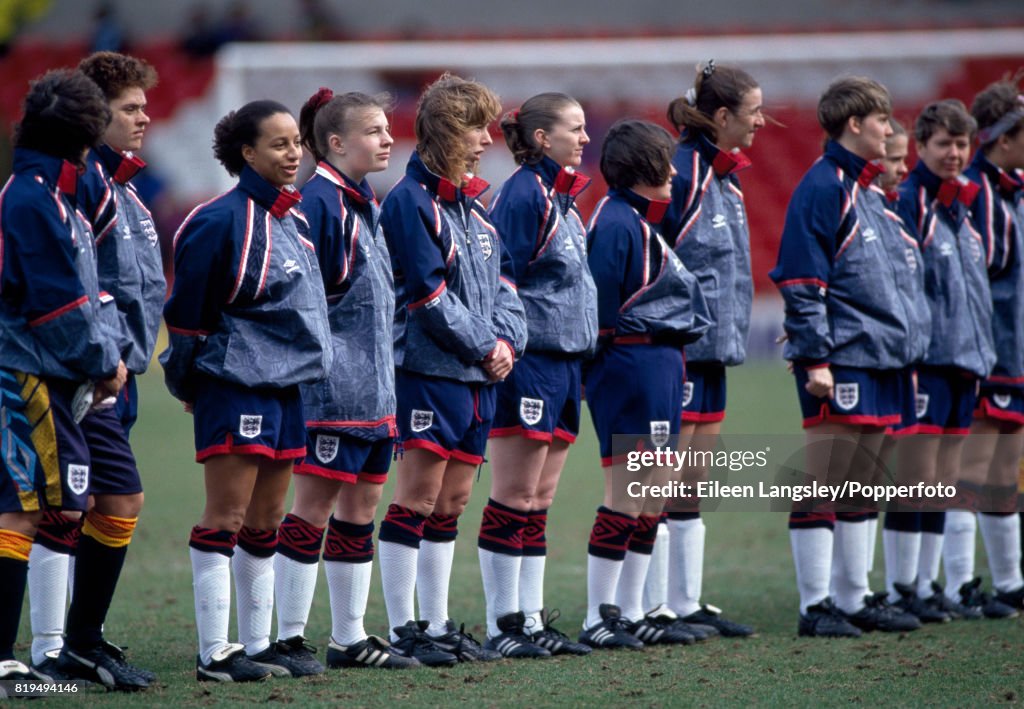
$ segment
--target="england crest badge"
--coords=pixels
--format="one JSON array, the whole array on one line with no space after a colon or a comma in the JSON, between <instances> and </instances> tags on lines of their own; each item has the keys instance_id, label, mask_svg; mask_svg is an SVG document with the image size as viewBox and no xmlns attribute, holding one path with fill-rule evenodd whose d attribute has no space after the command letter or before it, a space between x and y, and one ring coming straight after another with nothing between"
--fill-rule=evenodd
<instances>
[{"instance_id":1,"label":"england crest badge","mask_svg":"<svg viewBox=\"0 0 1024 709\"><path fill-rule=\"evenodd\" d=\"M835 389L834 399L838 407L843 410L848 411L856 407L859 402L859 383L854 382L852 383L836 383Z\"/></svg>"},{"instance_id":2,"label":"england crest badge","mask_svg":"<svg viewBox=\"0 0 1024 709\"><path fill-rule=\"evenodd\" d=\"M542 418L544 404L543 400L524 397L521 396L519 413L522 421L528 425L536 425Z\"/></svg>"},{"instance_id":3,"label":"england crest badge","mask_svg":"<svg viewBox=\"0 0 1024 709\"><path fill-rule=\"evenodd\" d=\"M412 409L410 423L411 430L418 433L426 430L431 427L433 422L434 412L432 411Z\"/></svg>"},{"instance_id":4,"label":"england crest badge","mask_svg":"<svg viewBox=\"0 0 1024 709\"><path fill-rule=\"evenodd\" d=\"M683 394L682 405L685 409L691 402L693 397L693 392L694 386L692 381L686 381L683 386Z\"/></svg>"},{"instance_id":5,"label":"england crest badge","mask_svg":"<svg viewBox=\"0 0 1024 709\"><path fill-rule=\"evenodd\" d=\"M1002 409L1007 409L1010 405L1012 398L1010 394L992 394L992 400L995 405Z\"/></svg>"},{"instance_id":6,"label":"england crest badge","mask_svg":"<svg viewBox=\"0 0 1024 709\"><path fill-rule=\"evenodd\" d=\"M928 394L917 394L915 400L915 414L918 419L922 418L927 411L930 398Z\"/></svg>"},{"instance_id":7,"label":"england crest badge","mask_svg":"<svg viewBox=\"0 0 1024 709\"><path fill-rule=\"evenodd\" d=\"M336 458L339 448L339 436L317 434L315 453L318 460L324 464L328 464Z\"/></svg>"},{"instance_id":8,"label":"england crest badge","mask_svg":"<svg viewBox=\"0 0 1024 709\"><path fill-rule=\"evenodd\" d=\"M67 478L68 486L72 492L78 495L82 495L87 491L89 482L89 465L69 464L67 471Z\"/></svg>"},{"instance_id":9,"label":"england crest badge","mask_svg":"<svg viewBox=\"0 0 1024 709\"><path fill-rule=\"evenodd\" d=\"M240 416L239 431L240 436L251 439L258 437L262 430L262 415L246 415L244 414Z\"/></svg>"},{"instance_id":10,"label":"england crest badge","mask_svg":"<svg viewBox=\"0 0 1024 709\"><path fill-rule=\"evenodd\" d=\"M485 232L477 234L477 239L485 260L487 260L491 257L493 249L491 239L489 234Z\"/></svg>"},{"instance_id":11,"label":"england crest badge","mask_svg":"<svg viewBox=\"0 0 1024 709\"><path fill-rule=\"evenodd\" d=\"M670 421L650 421L650 436L652 444L658 447L665 445L668 441L670 436Z\"/></svg>"}]
</instances>

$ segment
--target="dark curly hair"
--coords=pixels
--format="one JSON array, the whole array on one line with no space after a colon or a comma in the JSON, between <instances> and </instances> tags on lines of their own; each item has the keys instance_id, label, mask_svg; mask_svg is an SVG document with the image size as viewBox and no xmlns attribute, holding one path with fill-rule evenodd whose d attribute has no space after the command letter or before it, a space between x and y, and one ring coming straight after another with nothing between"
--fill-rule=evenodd
<instances>
[{"instance_id":1,"label":"dark curly hair","mask_svg":"<svg viewBox=\"0 0 1024 709\"><path fill-rule=\"evenodd\" d=\"M264 119L280 113L290 114L289 110L282 104L276 101L263 99L250 102L236 111L230 112L219 121L214 130L213 148L215 157L225 168L230 175L238 176L246 165L242 152L243 146L254 146L260 134L260 126Z\"/></svg>"},{"instance_id":2,"label":"dark curly hair","mask_svg":"<svg viewBox=\"0 0 1024 709\"><path fill-rule=\"evenodd\" d=\"M92 54L79 63L78 69L96 83L104 93L108 101L116 99L128 88L139 88L146 92L158 83L157 71L145 60L109 51L100 51Z\"/></svg>"},{"instance_id":3,"label":"dark curly hair","mask_svg":"<svg viewBox=\"0 0 1024 709\"><path fill-rule=\"evenodd\" d=\"M83 154L86 149L95 145L103 135L111 119L111 114L107 101L98 86L82 72L70 69L57 69L48 72L32 82L23 103L23 115L15 130L13 147L35 150L83 166Z\"/></svg>"}]
</instances>

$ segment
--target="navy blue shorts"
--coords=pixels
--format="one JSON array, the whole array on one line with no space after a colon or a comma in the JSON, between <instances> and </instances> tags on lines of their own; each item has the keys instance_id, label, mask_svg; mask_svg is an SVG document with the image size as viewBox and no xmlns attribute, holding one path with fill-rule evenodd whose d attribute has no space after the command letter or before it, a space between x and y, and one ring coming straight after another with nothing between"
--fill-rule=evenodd
<instances>
[{"instance_id":1,"label":"navy blue shorts","mask_svg":"<svg viewBox=\"0 0 1024 709\"><path fill-rule=\"evenodd\" d=\"M124 495L141 493L143 489L136 464L122 420L115 407L87 414L80 424L81 430L84 434L91 462L88 494L120 494Z\"/></svg>"},{"instance_id":2,"label":"navy blue shorts","mask_svg":"<svg viewBox=\"0 0 1024 709\"><path fill-rule=\"evenodd\" d=\"M389 437L371 441L342 431L340 429L308 429L306 446L307 456L295 466L295 473L312 475L353 484L360 480L381 484L386 481L394 450L394 438Z\"/></svg>"},{"instance_id":3,"label":"navy blue shorts","mask_svg":"<svg viewBox=\"0 0 1024 709\"><path fill-rule=\"evenodd\" d=\"M683 406L682 419L684 423L721 421L725 418L726 398L726 370L723 364L709 362L690 363L686 364L686 380L683 385Z\"/></svg>"},{"instance_id":4,"label":"navy blue shorts","mask_svg":"<svg viewBox=\"0 0 1024 709\"><path fill-rule=\"evenodd\" d=\"M928 434L949 434L964 435L968 434L978 398L978 378L973 374L957 368L930 367L924 366L917 369L917 392L915 404L915 412L917 423L914 432Z\"/></svg>"},{"instance_id":5,"label":"navy blue shorts","mask_svg":"<svg viewBox=\"0 0 1024 709\"><path fill-rule=\"evenodd\" d=\"M478 383L468 383L433 377L398 369L396 373L397 423L399 432L398 450L417 448L428 450L445 459L453 459L475 465L483 463L487 439L495 413L496 391L493 385Z\"/></svg>"},{"instance_id":6,"label":"navy blue shorts","mask_svg":"<svg viewBox=\"0 0 1024 709\"><path fill-rule=\"evenodd\" d=\"M258 455L277 460L299 459L306 455L306 431L300 394L297 385L281 389L244 387L227 381L204 376L200 378L193 409L196 453L197 463L216 455L230 454L243 455Z\"/></svg>"},{"instance_id":7,"label":"navy blue shorts","mask_svg":"<svg viewBox=\"0 0 1024 709\"><path fill-rule=\"evenodd\" d=\"M846 424L858 426L897 427L907 424L906 420L913 411L913 390L912 369L890 370L875 370L831 365L834 384L834 398L818 398L810 394L805 388L808 378L807 370L799 365L794 368L797 391L803 418L803 428L809 428L825 422Z\"/></svg>"},{"instance_id":8,"label":"navy blue shorts","mask_svg":"<svg viewBox=\"0 0 1024 709\"><path fill-rule=\"evenodd\" d=\"M1020 425L1024 425L1024 392L1019 387L995 383L986 380L981 383L977 406L974 414L975 418L986 418Z\"/></svg>"},{"instance_id":9,"label":"navy blue shorts","mask_svg":"<svg viewBox=\"0 0 1024 709\"><path fill-rule=\"evenodd\" d=\"M682 408L682 392L685 370L681 349L665 345L639 344L635 345L613 345L600 351L586 375L586 398L599 443L602 466L607 467L624 461L627 454L641 443L650 449L670 443L679 432Z\"/></svg>"},{"instance_id":10,"label":"navy blue shorts","mask_svg":"<svg viewBox=\"0 0 1024 709\"><path fill-rule=\"evenodd\" d=\"M88 414L80 425L74 423L70 408L77 384L58 380L44 380L34 376L0 369L0 449L4 462L4 475L0 477L0 512L35 511L49 507L80 511L86 510L89 494L134 494L142 491L141 481L124 430L112 409Z\"/></svg>"},{"instance_id":11,"label":"navy blue shorts","mask_svg":"<svg viewBox=\"0 0 1024 709\"><path fill-rule=\"evenodd\" d=\"M115 409L126 433L129 434L137 419L138 413L138 388L136 374L129 372L125 385L117 398Z\"/></svg>"},{"instance_id":12,"label":"navy blue shorts","mask_svg":"<svg viewBox=\"0 0 1024 709\"><path fill-rule=\"evenodd\" d=\"M550 443L555 437L573 444L579 432L581 391L581 362L579 358L527 352L515 365L511 373L504 382L497 384L497 406L490 438L517 435Z\"/></svg>"}]
</instances>

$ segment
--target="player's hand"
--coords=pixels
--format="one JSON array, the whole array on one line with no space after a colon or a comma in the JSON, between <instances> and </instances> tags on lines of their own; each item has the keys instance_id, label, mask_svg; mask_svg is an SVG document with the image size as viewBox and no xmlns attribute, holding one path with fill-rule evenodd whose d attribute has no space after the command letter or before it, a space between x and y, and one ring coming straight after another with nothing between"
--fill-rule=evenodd
<instances>
[{"instance_id":1,"label":"player's hand","mask_svg":"<svg viewBox=\"0 0 1024 709\"><path fill-rule=\"evenodd\" d=\"M99 383L97 387L97 400L101 400L112 396L116 397L126 383L128 373L125 365L123 361L119 361L117 370L114 376Z\"/></svg>"},{"instance_id":2,"label":"player's hand","mask_svg":"<svg viewBox=\"0 0 1024 709\"><path fill-rule=\"evenodd\" d=\"M482 363L483 368L492 382L503 381L512 370L514 363L514 355L510 346L504 340L499 340L492 350L484 359Z\"/></svg>"},{"instance_id":3,"label":"player's hand","mask_svg":"<svg viewBox=\"0 0 1024 709\"><path fill-rule=\"evenodd\" d=\"M194 402L182 402L185 412L191 414L194 412Z\"/></svg>"},{"instance_id":4,"label":"player's hand","mask_svg":"<svg viewBox=\"0 0 1024 709\"><path fill-rule=\"evenodd\" d=\"M834 385L833 376L829 367L825 366L807 370L808 378L805 388L810 394L818 398L833 398L834 394Z\"/></svg>"}]
</instances>

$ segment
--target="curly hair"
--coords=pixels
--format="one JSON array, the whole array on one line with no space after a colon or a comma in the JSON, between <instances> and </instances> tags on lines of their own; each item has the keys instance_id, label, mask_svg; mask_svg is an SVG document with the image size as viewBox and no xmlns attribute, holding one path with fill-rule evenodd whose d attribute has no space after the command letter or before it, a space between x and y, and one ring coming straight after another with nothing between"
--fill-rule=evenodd
<instances>
[{"instance_id":1,"label":"curly hair","mask_svg":"<svg viewBox=\"0 0 1024 709\"><path fill-rule=\"evenodd\" d=\"M147 61L130 56L108 51L94 52L79 63L78 69L96 83L104 93L108 101L116 99L128 88L139 88L146 92L157 84L159 78L156 71Z\"/></svg>"},{"instance_id":2,"label":"curly hair","mask_svg":"<svg viewBox=\"0 0 1024 709\"><path fill-rule=\"evenodd\" d=\"M230 175L235 176L239 175L247 164L242 153L243 146L254 146L260 134L260 128L264 119L280 113L291 114L282 103L271 100L257 100L246 104L242 108L228 113L215 125L213 147L215 157L225 168Z\"/></svg>"},{"instance_id":3,"label":"curly hair","mask_svg":"<svg viewBox=\"0 0 1024 709\"><path fill-rule=\"evenodd\" d=\"M13 147L35 150L83 166L83 154L86 149L95 145L103 135L111 119L111 114L107 101L98 86L82 72L70 69L58 69L50 71L31 82L29 91L24 100L22 118L15 128Z\"/></svg>"},{"instance_id":4,"label":"curly hair","mask_svg":"<svg viewBox=\"0 0 1024 709\"><path fill-rule=\"evenodd\" d=\"M457 182L466 171L468 167L460 156L462 152L461 141L469 129L488 125L497 118L501 110L500 100L489 88L474 80L467 80L446 72L425 89L418 102L414 128L417 141L417 151L427 167L438 174Z\"/></svg>"}]
</instances>

